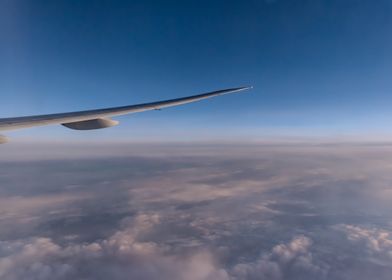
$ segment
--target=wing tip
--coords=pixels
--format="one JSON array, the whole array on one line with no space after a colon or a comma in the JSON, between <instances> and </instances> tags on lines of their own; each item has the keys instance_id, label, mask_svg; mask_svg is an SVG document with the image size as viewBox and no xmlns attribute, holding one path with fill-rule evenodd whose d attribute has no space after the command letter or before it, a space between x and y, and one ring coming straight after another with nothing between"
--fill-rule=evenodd
<instances>
[{"instance_id":1,"label":"wing tip","mask_svg":"<svg viewBox=\"0 0 392 280\"><path fill-rule=\"evenodd\" d=\"M251 85L247 86L245 86L241 87L241 90L249 90L253 89L253 86Z\"/></svg>"},{"instance_id":2,"label":"wing tip","mask_svg":"<svg viewBox=\"0 0 392 280\"><path fill-rule=\"evenodd\" d=\"M232 93L244 91L253 89L253 86L243 86L241 87L233 88L225 90L226 93Z\"/></svg>"}]
</instances>

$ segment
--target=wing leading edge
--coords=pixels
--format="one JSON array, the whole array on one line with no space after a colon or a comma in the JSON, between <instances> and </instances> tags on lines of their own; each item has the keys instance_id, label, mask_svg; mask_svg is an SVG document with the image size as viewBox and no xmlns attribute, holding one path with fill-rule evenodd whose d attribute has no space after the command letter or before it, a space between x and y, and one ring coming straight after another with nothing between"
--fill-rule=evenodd
<instances>
[{"instance_id":1,"label":"wing leading edge","mask_svg":"<svg viewBox=\"0 0 392 280\"><path fill-rule=\"evenodd\" d=\"M0 119L0 131L17 129L54 124L61 124L72 129L85 130L109 127L118 124L118 122L110 119L110 117L146 111L181 105L194 102L213 97L242 91L252 88L250 87L240 87L236 88L232 88L186 97L155 102L133 105L109 108L65 113L42 115L18 117L14 118L4 118Z\"/></svg>"}]
</instances>

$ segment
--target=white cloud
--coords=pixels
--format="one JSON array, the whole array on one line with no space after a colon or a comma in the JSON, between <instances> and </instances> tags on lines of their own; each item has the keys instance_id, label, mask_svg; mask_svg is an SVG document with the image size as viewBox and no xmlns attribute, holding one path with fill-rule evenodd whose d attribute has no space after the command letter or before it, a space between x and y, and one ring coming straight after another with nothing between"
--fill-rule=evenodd
<instances>
[{"instance_id":1,"label":"white cloud","mask_svg":"<svg viewBox=\"0 0 392 280\"><path fill-rule=\"evenodd\" d=\"M312 244L312 240L304 236L296 236L292 241L287 244L280 244L274 247L270 253L266 254L262 254L260 258L255 262L237 264L233 270L233 274L239 279L270 279L272 280L285 279L285 274L290 273L290 277L293 278L297 275L305 274L308 275L316 275L319 280L325 273L324 269L315 264L314 263L312 255L310 251Z\"/></svg>"},{"instance_id":2,"label":"white cloud","mask_svg":"<svg viewBox=\"0 0 392 280\"><path fill-rule=\"evenodd\" d=\"M391 154L383 148L375 153L373 149L366 152L350 151L345 148L287 148L282 152L251 148L246 152L236 149L195 157L199 152L192 152L189 157L177 154L151 155L132 158L84 161L75 166L67 161L49 162L37 163L32 173L20 173L19 164L9 169L2 168L2 189L4 194L0 200L0 235L4 241L0 243L0 280L21 279L95 279L174 279L195 280L222 279L226 280L265 279L371 279L367 275L374 274L377 279L390 279L392 249L390 233L384 230L344 225L339 227L340 233L330 226L334 223L359 223L372 222L373 213L387 220L390 208ZM295 236L291 241L278 244L274 240L284 240L288 236ZM84 167L76 175L69 176L79 165ZM296 236L299 232L303 232L312 237ZM257 252L260 243L267 251ZM50 174L43 182L40 175ZM139 210L145 213L133 217ZM30 170L31 165L21 165ZM37 184L23 184L37 181Z\"/></svg>"},{"instance_id":3,"label":"white cloud","mask_svg":"<svg viewBox=\"0 0 392 280\"><path fill-rule=\"evenodd\" d=\"M136 217L133 222L127 221L127 227L115 233L107 239L101 241L85 244L75 244L61 245L48 238L37 237L26 240L0 242L0 278L4 280L20 280L73 279L177 279L202 280L228 280L229 276L225 270L218 268L212 255L206 251L196 252L189 256L171 256L165 253L164 248L153 242L140 242L138 238L153 228L154 224L159 223L159 217L155 215L147 215L143 214Z\"/></svg>"},{"instance_id":4,"label":"white cloud","mask_svg":"<svg viewBox=\"0 0 392 280\"><path fill-rule=\"evenodd\" d=\"M88 279L159 279L214 280L265 279L277 280L284 279L286 274L290 272L290 277L297 275L312 275L321 279L325 271L314 263L311 252L312 241L304 236L297 236L287 244L280 244L276 246L268 253L263 253L257 261L250 263L239 263L229 270L220 267L213 255L208 250L201 250L188 255L171 255L166 253L164 248L153 242L140 242L139 238L153 228L154 224L158 223L157 216L144 214L136 217L132 226L128 220L128 227L115 233L107 239L97 242L85 244L75 244L61 245L48 238L33 238L28 240L0 242L0 278L5 280Z\"/></svg>"},{"instance_id":5,"label":"white cloud","mask_svg":"<svg viewBox=\"0 0 392 280\"><path fill-rule=\"evenodd\" d=\"M374 228L366 228L357 226L349 225L339 225L336 229L342 230L346 235L348 240L351 242L366 248L367 255L372 258L376 258L380 261L387 260L388 264L392 260L392 238L391 233L387 231L382 229Z\"/></svg>"}]
</instances>

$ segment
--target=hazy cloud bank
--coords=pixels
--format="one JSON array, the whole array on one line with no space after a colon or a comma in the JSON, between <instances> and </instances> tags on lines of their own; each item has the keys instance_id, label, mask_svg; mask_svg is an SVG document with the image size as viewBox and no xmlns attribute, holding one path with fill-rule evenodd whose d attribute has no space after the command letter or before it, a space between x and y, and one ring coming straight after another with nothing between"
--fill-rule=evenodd
<instances>
[{"instance_id":1,"label":"hazy cloud bank","mask_svg":"<svg viewBox=\"0 0 392 280\"><path fill-rule=\"evenodd\" d=\"M144 148L132 145L122 150L117 148L99 157L82 156L68 152L68 158L36 159L10 161L2 159L0 173L0 279L198 279L388 279L392 272L392 245L390 215L391 211L392 149L387 146L308 146L300 145L278 146L196 146L186 145L179 147L168 146Z\"/></svg>"}]
</instances>

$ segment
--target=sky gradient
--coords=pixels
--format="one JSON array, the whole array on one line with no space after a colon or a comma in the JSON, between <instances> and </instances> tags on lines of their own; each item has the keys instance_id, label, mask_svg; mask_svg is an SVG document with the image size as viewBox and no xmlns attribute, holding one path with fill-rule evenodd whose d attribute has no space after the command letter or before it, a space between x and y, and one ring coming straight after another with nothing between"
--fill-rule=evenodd
<instances>
[{"instance_id":1,"label":"sky gradient","mask_svg":"<svg viewBox=\"0 0 392 280\"><path fill-rule=\"evenodd\" d=\"M131 140L180 139L184 140L229 138L242 139L257 139L273 135L332 137L345 135L387 137L392 133L389 125L392 82L391 78L392 70L392 2L388 0L310 0L182 1L6 1L0 1L0 89L1 95L0 116L4 117L78 110L145 102L194 94L227 87L250 85L255 87L251 93L238 96L229 96L183 107L119 118L123 126L90 133L76 133L60 127L40 128L10 134L15 138L33 137L82 140L102 137Z\"/></svg>"},{"instance_id":2,"label":"sky gradient","mask_svg":"<svg viewBox=\"0 0 392 280\"><path fill-rule=\"evenodd\" d=\"M244 94L230 95L180 107L120 117L121 126L96 131L82 132L54 126L4 133L12 139L11 143L0 145L0 280L107 280L151 279L170 280L370 280L390 280L392 273L392 129L389 123L392 85L392 0L334 0L156 1L0 0L0 117L61 112L156 101L244 85L253 85L254 89Z\"/></svg>"}]
</instances>

